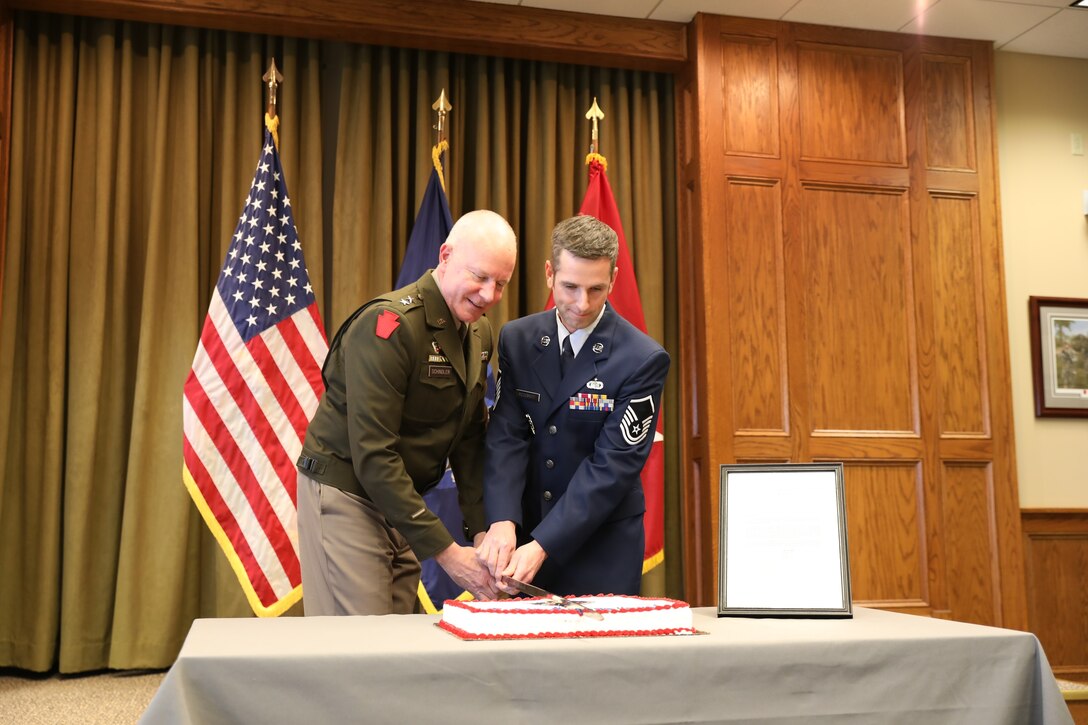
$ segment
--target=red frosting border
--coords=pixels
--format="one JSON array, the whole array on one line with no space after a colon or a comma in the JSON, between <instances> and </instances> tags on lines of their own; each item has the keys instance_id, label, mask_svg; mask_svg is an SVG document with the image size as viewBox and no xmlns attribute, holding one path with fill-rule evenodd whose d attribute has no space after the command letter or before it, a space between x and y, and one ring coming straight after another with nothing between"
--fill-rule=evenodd
<instances>
[{"instance_id":1,"label":"red frosting border","mask_svg":"<svg viewBox=\"0 0 1088 725\"><path fill-rule=\"evenodd\" d=\"M472 633L450 624L443 619L436 623L438 627L464 640L498 640L621 637L656 636L666 636L699 633L692 627L664 628L649 630L585 630L577 632L548 632L513 634L484 634ZM627 598L652 603L647 606L620 609L614 608L593 608L601 614L629 613L640 613L673 609L690 608L687 602L665 598L654 598L623 595ZM486 610L488 614L550 615L571 611L559 605L549 609L528 609L524 608L495 610ZM479 601L445 600L443 607L454 607L475 613L484 611L474 606ZM523 598L516 601L547 601L544 597ZM595 596L621 596L621 595L601 594Z\"/></svg>"},{"instance_id":2,"label":"red frosting border","mask_svg":"<svg viewBox=\"0 0 1088 725\"><path fill-rule=\"evenodd\" d=\"M693 628L674 628L650 630L629 630L607 631L596 630L566 633L546 632L534 634L474 634L451 625L444 621L439 621L435 625L465 640L504 640L527 639L582 638L656 636L663 636L699 633Z\"/></svg>"}]
</instances>

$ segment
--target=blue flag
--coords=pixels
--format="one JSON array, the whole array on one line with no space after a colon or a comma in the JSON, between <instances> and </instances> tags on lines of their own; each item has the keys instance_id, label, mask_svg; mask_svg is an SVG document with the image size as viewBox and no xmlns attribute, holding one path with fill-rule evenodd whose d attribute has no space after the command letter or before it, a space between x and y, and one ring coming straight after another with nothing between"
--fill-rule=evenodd
<instances>
[{"instance_id":1,"label":"blue flag","mask_svg":"<svg viewBox=\"0 0 1088 725\"><path fill-rule=\"evenodd\" d=\"M428 183L413 227L409 239L401 269L395 287L399 288L415 281L427 270L437 266L440 248L446 239L453 225L452 217L445 192L437 169L432 169Z\"/></svg>"},{"instance_id":2,"label":"blue flag","mask_svg":"<svg viewBox=\"0 0 1088 725\"><path fill-rule=\"evenodd\" d=\"M403 263L396 284L397 289L412 282L438 263L439 250L453 226L452 217L437 167L431 173L407 246ZM439 484L424 495L425 503L444 523L456 542L461 545L468 545L462 530L462 516L455 482L449 466ZM419 590L419 598L424 610L429 613L441 611L442 603L447 599L465 598L469 597L432 558L422 562L422 572Z\"/></svg>"}]
</instances>

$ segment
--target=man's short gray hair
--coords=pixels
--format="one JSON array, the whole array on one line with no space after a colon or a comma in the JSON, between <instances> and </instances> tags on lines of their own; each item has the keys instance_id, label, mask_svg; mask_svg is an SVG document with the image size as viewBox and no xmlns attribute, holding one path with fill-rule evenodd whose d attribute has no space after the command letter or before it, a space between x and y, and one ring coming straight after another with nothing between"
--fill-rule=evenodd
<instances>
[{"instance_id":1,"label":"man's short gray hair","mask_svg":"<svg viewBox=\"0 0 1088 725\"><path fill-rule=\"evenodd\" d=\"M552 234L552 250L551 261L553 269L558 270L560 253L565 250L577 257L590 260L608 258L610 262L610 273L615 270L618 256L618 236L612 228L603 222L589 215L577 215L559 222L554 228Z\"/></svg>"}]
</instances>

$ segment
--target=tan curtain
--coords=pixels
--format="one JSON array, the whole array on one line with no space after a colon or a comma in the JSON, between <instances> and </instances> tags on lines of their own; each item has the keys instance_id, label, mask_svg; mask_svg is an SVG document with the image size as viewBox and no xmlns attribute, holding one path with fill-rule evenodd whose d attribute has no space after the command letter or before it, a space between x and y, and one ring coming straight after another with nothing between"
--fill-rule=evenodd
<instances>
[{"instance_id":1,"label":"tan curtain","mask_svg":"<svg viewBox=\"0 0 1088 725\"><path fill-rule=\"evenodd\" d=\"M542 308L548 297L542 264L550 250L550 230L558 220L577 212L586 188L590 125L584 116L595 96L607 115L601 124L600 149L609 161L608 173L632 250L650 334L665 340L665 285L675 252L672 77L667 75L505 59L352 45L329 49L342 64L332 225L334 240L327 287L327 319L335 324L368 297L386 290L396 275L429 172L435 117L431 107L443 87L454 105L448 123L450 149L446 158L447 191L453 216L478 208L491 208L508 218L518 235L521 248L516 278L500 305L488 315L498 323Z\"/></svg>"},{"instance_id":2,"label":"tan curtain","mask_svg":"<svg viewBox=\"0 0 1088 725\"><path fill-rule=\"evenodd\" d=\"M490 207L510 218L521 242L518 278L494 317L499 322L541 308L546 297L542 270L552 224L577 210L585 187L589 129L583 115L595 95L606 114L600 141L632 250L650 333L675 351L675 227L672 140L672 80L659 75L27 13L16 15L9 211L0 325L0 666L67 672L168 666L195 616L247 616L244 597L181 484L181 393L207 306L260 151L264 101L261 77L273 55L287 80L279 92L280 147L296 221L329 334L355 306L393 283L430 167L434 99L443 86L453 101L447 182L453 214ZM679 595L679 546L657 574ZM665 404L674 411L677 361ZM674 523L666 546L680 541Z\"/></svg>"}]
</instances>

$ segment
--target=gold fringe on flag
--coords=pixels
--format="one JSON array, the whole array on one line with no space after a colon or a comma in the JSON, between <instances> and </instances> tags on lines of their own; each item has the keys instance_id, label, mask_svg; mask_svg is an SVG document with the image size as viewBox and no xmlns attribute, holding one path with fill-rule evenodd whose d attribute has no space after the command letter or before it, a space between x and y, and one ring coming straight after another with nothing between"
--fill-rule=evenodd
<instances>
[{"instance_id":1,"label":"gold fringe on flag","mask_svg":"<svg viewBox=\"0 0 1088 725\"><path fill-rule=\"evenodd\" d=\"M444 193L446 193L444 177L444 172L441 159L441 154L450 148L447 140L443 139L432 148L432 159L435 170L437 171L440 184Z\"/></svg>"},{"instance_id":2,"label":"gold fringe on flag","mask_svg":"<svg viewBox=\"0 0 1088 725\"><path fill-rule=\"evenodd\" d=\"M274 142L277 148L279 148L278 135L278 127L280 122L278 115L272 116L267 113L265 115L265 123L266 127L272 134Z\"/></svg>"},{"instance_id":3,"label":"gold fringe on flag","mask_svg":"<svg viewBox=\"0 0 1088 725\"><path fill-rule=\"evenodd\" d=\"M586 155L585 165L590 165L593 161L597 161L602 167L604 171L607 171L607 161L605 157L595 152L592 152Z\"/></svg>"}]
</instances>

